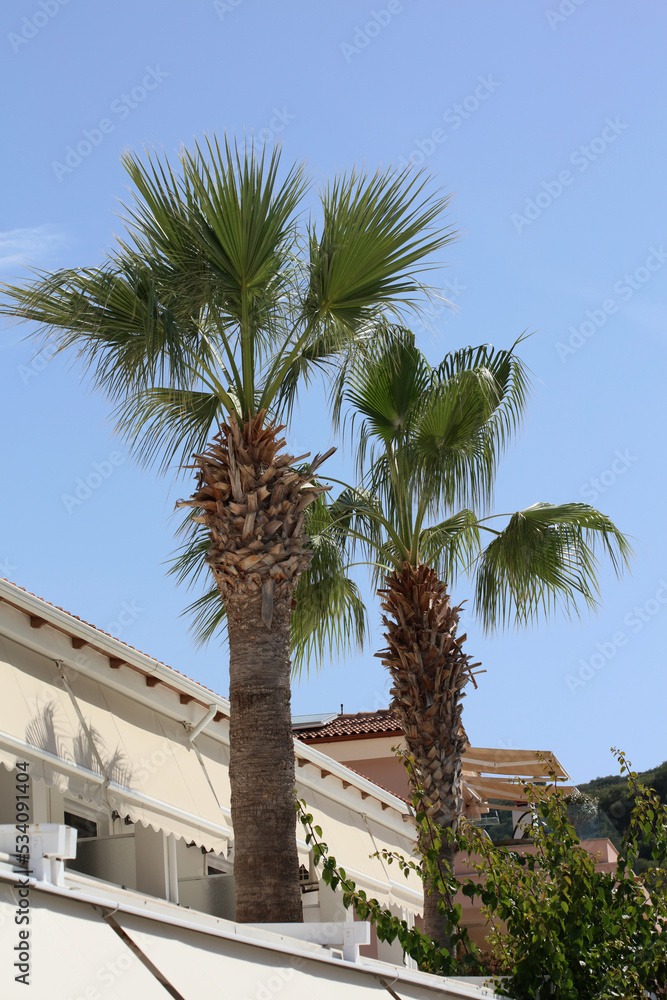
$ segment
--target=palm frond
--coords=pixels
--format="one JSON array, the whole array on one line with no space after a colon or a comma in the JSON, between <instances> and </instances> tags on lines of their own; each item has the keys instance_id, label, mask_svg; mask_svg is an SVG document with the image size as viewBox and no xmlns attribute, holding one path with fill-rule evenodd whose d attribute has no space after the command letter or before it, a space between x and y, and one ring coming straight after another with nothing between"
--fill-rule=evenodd
<instances>
[{"instance_id":1,"label":"palm frond","mask_svg":"<svg viewBox=\"0 0 667 1000\"><path fill-rule=\"evenodd\" d=\"M184 608L180 615L189 621L189 629L198 648L205 645L213 638L226 639L226 612L220 593L213 582L209 565L206 558L210 548L210 535L208 529L203 525L194 521L197 512L197 508L190 508L177 529L177 534L185 540L167 561L167 573L175 578L176 586L183 586L188 590L204 587L204 592Z\"/></svg>"},{"instance_id":2,"label":"palm frond","mask_svg":"<svg viewBox=\"0 0 667 1000\"><path fill-rule=\"evenodd\" d=\"M496 350L490 345L466 348L448 354L437 368L431 370L431 384L422 397L414 419L415 427L411 442L411 461L421 468L419 491L432 497L433 506L473 505L477 510L488 508L492 498L498 460L521 422L525 408L529 386L527 370L514 351L516 344L509 350Z\"/></svg>"},{"instance_id":3,"label":"palm frond","mask_svg":"<svg viewBox=\"0 0 667 1000\"><path fill-rule=\"evenodd\" d=\"M309 568L299 579L294 594L296 604L292 617L291 637L292 641L293 672L297 675L313 666L319 668L325 655L333 653L339 656L357 649L362 649L369 635L366 609L358 585L347 575L345 539L334 521L335 515L323 496L308 508L308 527L309 545L313 552Z\"/></svg>"},{"instance_id":4,"label":"palm frond","mask_svg":"<svg viewBox=\"0 0 667 1000\"><path fill-rule=\"evenodd\" d=\"M316 373L332 375L337 359L341 352L351 346L351 338L347 337L341 338L338 331L328 326L316 330L315 334L304 341L288 364L282 364L282 357L272 364L272 370L265 380L265 389L258 403L259 408L266 406L271 408L284 419L291 420L299 388L307 388L311 380Z\"/></svg>"},{"instance_id":5,"label":"palm frond","mask_svg":"<svg viewBox=\"0 0 667 1000\"><path fill-rule=\"evenodd\" d=\"M448 354L433 372L433 384L445 393L450 383L470 373L488 373L485 404L490 408L486 420L487 432L493 435L494 443L502 451L521 425L530 391L530 372L516 353L516 347L526 339L529 334L522 334L509 349L496 350L489 344L464 349Z\"/></svg>"},{"instance_id":6,"label":"palm frond","mask_svg":"<svg viewBox=\"0 0 667 1000\"><path fill-rule=\"evenodd\" d=\"M335 178L322 193L323 220L320 231L313 225L310 231L310 281L304 308L307 317L336 323L351 330L373 319L378 305L397 313L401 306L410 306L424 288L418 274L424 271L426 257L455 240L455 231L434 224L449 203L448 196L427 193L428 182L423 173L411 174L389 170L370 176L353 171Z\"/></svg>"},{"instance_id":7,"label":"palm frond","mask_svg":"<svg viewBox=\"0 0 667 1000\"><path fill-rule=\"evenodd\" d=\"M218 394L199 391L154 387L124 399L115 412L117 433L127 442L132 454L145 466L157 465L158 471L164 473L173 463L178 467L184 467L192 455L203 450L214 427L223 417L221 402Z\"/></svg>"},{"instance_id":8,"label":"palm frond","mask_svg":"<svg viewBox=\"0 0 667 1000\"><path fill-rule=\"evenodd\" d=\"M488 504L493 487L496 459L492 436L487 432L496 390L493 376L485 369L465 372L421 397L414 417L414 428L407 447L407 453L419 491L428 493L430 504L471 504L475 506Z\"/></svg>"},{"instance_id":9,"label":"palm frond","mask_svg":"<svg viewBox=\"0 0 667 1000\"><path fill-rule=\"evenodd\" d=\"M480 552L480 535L478 518L472 509L464 509L436 524L422 529L419 537L418 550L418 561L425 563L434 569L442 580L446 580L450 585L455 582L459 573L467 571Z\"/></svg>"},{"instance_id":10,"label":"palm frond","mask_svg":"<svg viewBox=\"0 0 667 1000\"><path fill-rule=\"evenodd\" d=\"M429 385L430 367L415 345L413 333L403 328L382 323L377 325L373 341L366 340L351 364L345 368L345 381L339 403L346 402L355 410L352 419L352 429L358 416L362 419L359 434L363 455L363 441L378 440L385 448L401 444L409 435L422 398Z\"/></svg>"},{"instance_id":11,"label":"palm frond","mask_svg":"<svg viewBox=\"0 0 667 1000\"><path fill-rule=\"evenodd\" d=\"M181 613L182 617L190 620L190 629L196 646L200 648L207 645L213 639L219 642L226 642L227 623L225 607L217 587L214 586L204 594L189 604Z\"/></svg>"},{"instance_id":12,"label":"palm frond","mask_svg":"<svg viewBox=\"0 0 667 1000\"><path fill-rule=\"evenodd\" d=\"M521 423L529 393L528 370L514 352L522 337L508 350L496 350L489 344L448 353L438 367L431 368L416 347L411 332L384 321L350 361L342 366L335 390L334 413L338 418L345 403L352 409L345 416L359 436L358 459L366 492L359 499L352 491L338 500L341 520L355 545L374 565L374 581L378 579L378 564L407 560L413 567L424 561L451 584L458 573L475 569L477 609L486 628L513 620L522 625L561 606L569 613L580 599L590 607L596 603L600 554L609 558L617 574L628 563L630 545L609 518L582 504L551 505L538 504L514 515L485 551L481 551L480 530L490 530L488 518L479 519L490 505L499 458Z\"/></svg>"},{"instance_id":13,"label":"palm frond","mask_svg":"<svg viewBox=\"0 0 667 1000\"><path fill-rule=\"evenodd\" d=\"M336 178L322 193L323 218L320 230L315 223L309 229L310 268L301 309L304 326L288 349L286 345L270 379L271 396L262 400L262 405L270 405L276 393L290 406L294 396L294 375L302 373L314 348L320 360L325 347L328 355L343 355L366 337L369 326L381 323L385 313L399 314L426 291L418 275L427 268L426 257L456 239L454 231L435 223L450 199L436 192L427 192L428 183L422 172L412 175L391 171L377 172L372 178L354 171Z\"/></svg>"},{"instance_id":14,"label":"palm frond","mask_svg":"<svg viewBox=\"0 0 667 1000\"><path fill-rule=\"evenodd\" d=\"M294 214L308 186L302 165L293 165L281 185L278 180L280 153L278 146L267 158L266 149L257 158L252 144L242 153L225 139L222 148L217 139L206 139L204 145L195 143L192 151L183 148L179 157L180 171L177 175L165 158L146 150L142 159L130 152L122 159L140 195L133 208L125 207L130 228L142 244L150 247L153 256L168 260L178 269L199 264L207 273L212 291L226 310L241 319L241 298L246 292L252 297L263 295L268 287L276 291L275 282L290 252L294 238Z\"/></svg>"},{"instance_id":15,"label":"palm frond","mask_svg":"<svg viewBox=\"0 0 667 1000\"><path fill-rule=\"evenodd\" d=\"M127 264L107 269L62 270L53 274L36 272L37 280L22 286L3 285L7 302L0 305L0 313L35 322L49 335L49 342L60 351L73 349L84 370L92 372L96 385L114 399L122 398L123 393L153 384L191 386L194 380L193 366L205 364L210 354L207 347L197 336L196 325L179 323L173 313L162 305L155 278L145 266L135 268Z\"/></svg>"},{"instance_id":16,"label":"palm frond","mask_svg":"<svg viewBox=\"0 0 667 1000\"><path fill-rule=\"evenodd\" d=\"M371 563L379 559L398 565L407 555L405 549L400 547L400 539L390 519L373 492L367 489L346 487L330 505L330 524L328 530L339 538L339 542L352 555L360 552L366 556Z\"/></svg>"},{"instance_id":17,"label":"palm frond","mask_svg":"<svg viewBox=\"0 0 667 1000\"><path fill-rule=\"evenodd\" d=\"M589 608L596 606L599 593L597 578L600 551L608 557L617 576L628 565L632 550L628 541L607 516L587 505L577 503L556 505L541 502L515 514L482 553L476 570L475 607L486 630L510 623L525 625L536 620L540 612L547 614L560 607L566 614L578 613L577 598L581 597Z\"/></svg>"},{"instance_id":18,"label":"palm frond","mask_svg":"<svg viewBox=\"0 0 667 1000\"><path fill-rule=\"evenodd\" d=\"M208 576L209 568L206 558L210 547L210 535L208 530L204 525L193 521L198 512L198 508L190 508L177 529L176 534L185 540L166 563L168 567L167 574L175 577L177 586L185 586L189 589L199 584L202 578Z\"/></svg>"},{"instance_id":19,"label":"palm frond","mask_svg":"<svg viewBox=\"0 0 667 1000\"><path fill-rule=\"evenodd\" d=\"M188 297L188 281L209 316L231 317L238 322L238 375L233 386L244 416L255 412L256 398L255 385L263 350L277 341L279 354L283 347L282 324L273 322L281 294L293 279L292 253L296 237L295 213L308 186L302 165L293 165L281 185L278 179L280 156L277 146L269 157L265 148L257 158L252 145L243 154L226 140L222 148L217 139L206 141L203 147L196 143L192 152L183 148L180 158L182 174L176 177L166 160L149 154L145 163L130 153L124 160L141 196L135 209L129 211L129 221L137 240L147 246L152 256L166 259L186 283L179 283L179 294Z\"/></svg>"}]
</instances>

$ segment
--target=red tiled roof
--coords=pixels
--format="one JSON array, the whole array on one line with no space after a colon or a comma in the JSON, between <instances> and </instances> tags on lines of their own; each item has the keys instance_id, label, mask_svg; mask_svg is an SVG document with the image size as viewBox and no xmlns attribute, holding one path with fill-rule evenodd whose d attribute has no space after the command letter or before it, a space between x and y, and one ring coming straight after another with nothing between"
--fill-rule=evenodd
<instances>
[{"instance_id":1,"label":"red tiled roof","mask_svg":"<svg viewBox=\"0 0 667 1000\"><path fill-rule=\"evenodd\" d=\"M370 738L374 736L402 735L403 731L397 713L390 709L385 709L374 712L362 712L354 714L341 714L326 724L305 729L295 729L293 733L294 737L308 744L315 744L319 741L324 742L360 738ZM464 729L464 736L468 739Z\"/></svg>"},{"instance_id":2,"label":"red tiled roof","mask_svg":"<svg viewBox=\"0 0 667 1000\"><path fill-rule=\"evenodd\" d=\"M296 730L293 735L298 739L307 743L315 742L325 739L329 740L379 735L401 734L402 730L397 714L388 708L374 712L362 712L354 714L342 714L322 726Z\"/></svg>"}]
</instances>

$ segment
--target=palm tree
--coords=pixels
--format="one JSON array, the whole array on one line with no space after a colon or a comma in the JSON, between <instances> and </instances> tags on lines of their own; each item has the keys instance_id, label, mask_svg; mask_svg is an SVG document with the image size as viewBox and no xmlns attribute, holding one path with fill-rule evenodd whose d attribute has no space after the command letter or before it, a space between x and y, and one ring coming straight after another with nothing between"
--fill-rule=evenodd
<instances>
[{"instance_id":1,"label":"palm tree","mask_svg":"<svg viewBox=\"0 0 667 1000\"><path fill-rule=\"evenodd\" d=\"M309 183L301 165L281 173L279 151L267 155L210 140L180 154L176 168L156 152L123 158L136 192L126 217L127 231L102 266L38 273L28 285L6 286L3 313L36 322L56 336L61 350L73 349L94 382L115 404L119 430L143 463L188 468L194 452L198 479L189 529L205 528L208 563L225 610L230 654L230 779L238 921L249 922L302 920L293 794L295 774L290 712L290 628L294 591L314 552L305 531L307 508L324 489L312 480L325 455L302 467L283 448L281 417L289 418L299 385L331 366L383 312L394 313L413 304L424 292L418 273L426 258L455 238L439 221L448 198L428 191L424 175L386 171L370 176L354 171L335 178L320 194L321 222L302 218ZM328 588L335 601L354 604L354 593Z\"/></svg>"},{"instance_id":2,"label":"palm tree","mask_svg":"<svg viewBox=\"0 0 667 1000\"><path fill-rule=\"evenodd\" d=\"M596 604L596 547L609 557L618 574L630 555L629 544L607 516L586 505L537 503L516 513L488 515L498 460L522 417L528 388L527 372L514 349L497 351L488 345L449 353L435 369L427 363L408 330L384 327L342 373L338 388L338 414L346 403L351 409L353 423L360 423L358 461L364 487L345 491L329 508L333 524L350 546L359 546L374 567L374 579L380 596L387 648L378 655L391 674L393 701L423 790L427 816L444 829L454 829L463 808L461 781L462 759L467 741L461 721L463 690L473 680L476 666L463 648L466 635L457 635L461 607L452 605L448 588L462 570L475 578L475 609L486 629L512 622L522 626L559 607L575 611L578 598L590 607ZM425 931L434 939L446 945L445 919L439 912L437 894L425 893ZM453 848L445 841L438 847L442 863L453 865Z\"/></svg>"}]
</instances>

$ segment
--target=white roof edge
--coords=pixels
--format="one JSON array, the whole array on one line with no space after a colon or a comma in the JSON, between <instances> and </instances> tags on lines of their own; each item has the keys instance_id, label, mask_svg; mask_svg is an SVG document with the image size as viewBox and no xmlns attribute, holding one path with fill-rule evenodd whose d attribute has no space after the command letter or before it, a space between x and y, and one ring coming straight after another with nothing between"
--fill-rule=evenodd
<instances>
[{"instance_id":1,"label":"white roof edge","mask_svg":"<svg viewBox=\"0 0 667 1000\"><path fill-rule=\"evenodd\" d=\"M9 603L20 605L24 613L42 618L59 629L74 635L84 640L90 645L103 650L105 654L122 660L146 673L151 674L183 693L191 695L203 703L217 705L218 710L229 716L230 702L222 696L151 657L134 649L121 641L86 623L72 615L25 591L4 579L0 579L0 599L6 598Z\"/></svg>"},{"instance_id":2,"label":"white roof edge","mask_svg":"<svg viewBox=\"0 0 667 1000\"><path fill-rule=\"evenodd\" d=\"M328 772L332 775L355 786L361 791L365 792L404 815L410 815L409 805L402 799L374 783L369 779L316 749L311 745L295 740L295 751L297 756L315 767Z\"/></svg>"},{"instance_id":3,"label":"white roof edge","mask_svg":"<svg viewBox=\"0 0 667 1000\"><path fill-rule=\"evenodd\" d=\"M0 599L5 598L25 614L43 618L46 622L61 630L85 640L105 653L137 666L140 670L157 676L171 687L206 704L214 705L229 718L229 701L196 682L84 622L25 591L16 585L0 578ZM295 738L295 756L351 785L404 816L411 814L408 805L402 800L339 762ZM297 778L301 778L304 784L309 784L305 775L299 773L301 769L297 766ZM215 731L213 727L206 732L215 738ZM129 686L127 692L129 697L136 696ZM322 792L330 793L333 789L321 788Z\"/></svg>"}]
</instances>

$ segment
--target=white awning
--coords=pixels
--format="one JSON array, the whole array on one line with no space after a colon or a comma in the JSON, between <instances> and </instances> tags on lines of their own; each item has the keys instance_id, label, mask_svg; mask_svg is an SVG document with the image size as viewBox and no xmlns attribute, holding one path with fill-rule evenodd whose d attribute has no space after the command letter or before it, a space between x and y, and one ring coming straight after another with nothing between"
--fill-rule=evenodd
<instances>
[{"instance_id":1,"label":"white awning","mask_svg":"<svg viewBox=\"0 0 667 1000\"><path fill-rule=\"evenodd\" d=\"M556 778L567 780L570 776L552 751L534 751L510 749L484 748L468 746L463 758L463 772L509 775L547 781L552 772Z\"/></svg>"},{"instance_id":2,"label":"white awning","mask_svg":"<svg viewBox=\"0 0 667 1000\"><path fill-rule=\"evenodd\" d=\"M389 994L402 1000L480 1000L493 994L462 983L378 962L344 963L314 944L227 921L217 921L215 928L196 927L196 916L169 905L164 915L138 914L120 900L118 906L76 890L31 888L30 987L16 982L11 951L19 939L13 919L18 900L16 883L0 877L0 938L9 951L0 966L0 996L5 1000L21 1000L29 996L41 1000L69 1000L79 998L162 1000L169 995L188 1000L207 1000L221 996L235 1000L271 1000L278 996L296 1000L386 1000Z\"/></svg>"},{"instance_id":3,"label":"white awning","mask_svg":"<svg viewBox=\"0 0 667 1000\"><path fill-rule=\"evenodd\" d=\"M554 778L561 780L568 779L569 775L551 751L528 751L524 750L483 748L469 746L463 758L463 788L467 798L473 793L477 793L485 802L483 811L488 811L488 799L498 799L520 803L526 802L526 796L523 790L525 784L550 784Z\"/></svg>"},{"instance_id":4,"label":"white awning","mask_svg":"<svg viewBox=\"0 0 667 1000\"><path fill-rule=\"evenodd\" d=\"M35 891L30 892L29 986L16 981L14 977L23 973L12 965L17 959L13 947L19 944L19 931L26 928L13 923L19 899L16 887L6 882L0 882L0 918L3 959L0 963L0 996L5 1000L23 1000L27 997L36 1000L70 1000L81 997L102 998L106 1000L125 1000L129 997L140 997L144 1000L164 1000L167 996L165 989L118 937L93 907L58 896Z\"/></svg>"},{"instance_id":5,"label":"white awning","mask_svg":"<svg viewBox=\"0 0 667 1000\"><path fill-rule=\"evenodd\" d=\"M30 775L60 789L68 797L98 804L132 820L219 853L226 853L232 836L227 743L203 730L192 745L183 724L149 703L97 676L62 666L54 657L23 644L18 634L16 638L0 637L0 763L12 770L17 759L30 761ZM370 856L384 848L411 857L415 835L413 822L403 822L392 796L339 764L336 776L322 767L328 760L306 747L308 757L297 770L297 787L338 861L358 886L385 905L397 905L419 914L423 908L423 888L416 874L406 880L395 865ZM307 865L309 851L301 824L296 824L301 861Z\"/></svg>"},{"instance_id":6,"label":"white awning","mask_svg":"<svg viewBox=\"0 0 667 1000\"><path fill-rule=\"evenodd\" d=\"M390 995L405 1000L458 1000L462 997L476 998L490 994L471 987L460 987L447 980L424 976L377 963L374 968L352 967L333 961L323 962L298 952L302 943L286 938L274 938L283 944L284 950L276 951L263 947L261 941L250 944L178 928L119 912L114 917L132 941L185 1000L206 1000L221 995L232 998L259 1000L270 1000L277 996L299 1000L387 1000ZM296 954L289 954L290 947L295 947Z\"/></svg>"},{"instance_id":7,"label":"white awning","mask_svg":"<svg viewBox=\"0 0 667 1000\"><path fill-rule=\"evenodd\" d=\"M199 759L182 724L89 677L67 671L71 693L62 682L56 662L6 638L0 638L0 762L11 769L19 758L31 761L30 775L75 796L106 805L132 820L198 844L217 853L224 853L232 836L229 824L228 750L223 744L201 733L196 739L203 759Z\"/></svg>"}]
</instances>

